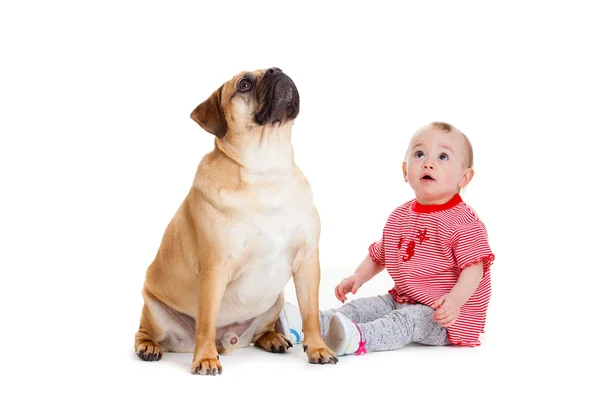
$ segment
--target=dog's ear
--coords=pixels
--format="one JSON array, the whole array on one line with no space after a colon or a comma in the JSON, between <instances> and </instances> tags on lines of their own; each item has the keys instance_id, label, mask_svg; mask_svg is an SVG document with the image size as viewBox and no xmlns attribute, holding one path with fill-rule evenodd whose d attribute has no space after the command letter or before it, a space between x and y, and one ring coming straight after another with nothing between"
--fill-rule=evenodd
<instances>
[{"instance_id":1,"label":"dog's ear","mask_svg":"<svg viewBox=\"0 0 600 400\"><path fill-rule=\"evenodd\" d=\"M213 92L213 93L210 97L195 108L189 116L205 130L210 133L211 133L220 138L224 137L227 131L227 124L221 105L221 95L223 84L220 88Z\"/></svg>"}]
</instances>

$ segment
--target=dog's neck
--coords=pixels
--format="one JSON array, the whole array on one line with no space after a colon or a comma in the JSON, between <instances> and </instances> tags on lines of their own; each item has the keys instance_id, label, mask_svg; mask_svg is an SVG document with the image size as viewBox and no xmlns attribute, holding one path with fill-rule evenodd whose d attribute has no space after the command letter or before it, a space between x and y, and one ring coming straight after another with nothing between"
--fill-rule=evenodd
<instances>
[{"instance_id":1,"label":"dog's neck","mask_svg":"<svg viewBox=\"0 0 600 400\"><path fill-rule=\"evenodd\" d=\"M262 126L253 125L246 131L231 134L227 133L224 138L215 140L215 146L229 158L240 166L244 174L286 175L294 171L294 155L291 140L292 121L284 124L269 124Z\"/></svg>"}]
</instances>

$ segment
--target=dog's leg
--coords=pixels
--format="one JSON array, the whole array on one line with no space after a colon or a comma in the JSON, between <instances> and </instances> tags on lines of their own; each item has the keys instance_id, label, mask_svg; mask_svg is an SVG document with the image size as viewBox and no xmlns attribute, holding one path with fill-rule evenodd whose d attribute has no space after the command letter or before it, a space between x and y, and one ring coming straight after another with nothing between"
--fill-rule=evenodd
<instances>
[{"instance_id":1,"label":"dog's leg","mask_svg":"<svg viewBox=\"0 0 600 400\"><path fill-rule=\"evenodd\" d=\"M218 269L212 265L206 266L201 266L199 272L198 303L198 308L196 322L195 344L193 360L191 370L192 374L207 375L212 375L221 374L222 368L218 355L215 339L216 339L216 322L219 310L220 304L228 282L224 269Z\"/></svg>"},{"instance_id":2,"label":"dog's leg","mask_svg":"<svg viewBox=\"0 0 600 400\"><path fill-rule=\"evenodd\" d=\"M144 300L144 304L140 320L140 326L138 331L135 335L134 347L135 351L140 358L145 361L159 361L162 357L162 348L157 344L164 333L153 317L149 302L153 300L148 298L143 290Z\"/></svg>"},{"instance_id":3,"label":"dog's leg","mask_svg":"<svg viewBox=\"0 0 600 400\"><path fill-rule=\"evenodd\" d=\"M318 296L318 292L320 281L320 268L318 250L316 249L308 253L306 257L293 273L293 277L300 311L302 318L302 323L304 335L304 349L307 354L310 363L329 364L335 364L338 360L334 352L327 347L321 335L318 315L319 309Z\"/></svg>"},{"instance_id":4,"label":"dog's leg","mask_svg":"<svg viewBox=\"0 0 600 400\"><path fill-rule=\"evenodd\" d=\"M273 353L283 353L293 345L286 337L279 333L275 332L274 327L285 301L284 295L283 291L279 296L275 304L266 312L256 318L250 328L246 331L242 337L248 333L253 334L253 341L255 345Z\"/></svg>"}]
</instances>

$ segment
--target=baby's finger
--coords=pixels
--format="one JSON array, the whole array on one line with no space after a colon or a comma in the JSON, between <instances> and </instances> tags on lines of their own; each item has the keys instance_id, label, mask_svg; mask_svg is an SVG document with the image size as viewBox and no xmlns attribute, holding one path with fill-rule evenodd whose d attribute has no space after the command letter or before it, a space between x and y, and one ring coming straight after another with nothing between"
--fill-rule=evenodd
<instances>
[{"instance_id":1,"label":"baby's finger","mask_svg":"<svg viewBox=\"0 0 600 400\"><path fill-rule=\"evenodd\" d=\"M438 314L436 314L434 313L433 317L436 322L441 323L440 321L444 318L445 317L443 317Z\"/></svg>"},{"instance_id":2,"label":"baby's finger","mask_svg":"<svg viewBox=\"0 0 600 400\"><path fill-rule=\"evenodd\" d=\"M340 296L340 300L343 304L347 299L347 298L345 294L346 293L342 293Z\"/></svg>"},{"instance_id":3,"label":"baby's finger","mask_svg":"<svg viewBox=\"0 0 600 400\"><path fill-rule=\"evenodd\" d=\"M449 328L454 324L455 320L453 320L449 322L441 325L444 327L445 328Z\"/></svg>"},{"instance_id":4,"label":"baby's finger","mask_svg":"<svg viewBox=\"0 0 600 400\"><path fill-rule=\"evenodd\" d=\"M443 317L451 314L452 313L452 309L449 306L445 305L438 310L438 315L439 317Z\"/></svg>"},{"instance_id":5,"label":"baby's finger","mask_svg":"<svg viewBox=\"0 0 600 400\"><path fill-rule=\"evenodd\" d=\"M443 326L444 326L455 319L455 317L454 315L451 315L443 317L436 321L439 323Z\"/></svg>"},{"instance_id":6,"label":"baby's finger","mask_svg":"<svg viewBox=\"0 0 600 400\"><path fill-rule=\"evenodd\" d=\"M340 285L337 285L335 289L335 295L338 300L342 301L343 297L343 294L340 289Z\"/></svg>"},{"instance_id":7,"label":"baby's finger","mask_svg":"<svg viewBox=\"0 0 600 400\"><path fill-rule=\"evenodd\" d=\"M441 313L439 313L436 319L438 322L448 320L446 319L453 317L452 312L448 311Z\"/></svg>"},{"instance_id":8,"label":"baby's finger","mask_svg":"<svg viewBox=\"0 0 600 400\"><path fill-rule=\"evenodd\" d=\"M435 301L432 307L432 308L437 309L444 303L444 297L442 297Z\"/></svg>"},{"instance_id":9,"label":"baby's finger","mask_svg":"<svg viewBox=\"0 0 600 400\"><path fill-rule=\"evenodd\" d=\"M445 304L441 306L438 310L435 311L434 315L436 315L438 319L448 315L451 311L451 310L450 306L446 303Z\"/></svg>"}]
</instances>

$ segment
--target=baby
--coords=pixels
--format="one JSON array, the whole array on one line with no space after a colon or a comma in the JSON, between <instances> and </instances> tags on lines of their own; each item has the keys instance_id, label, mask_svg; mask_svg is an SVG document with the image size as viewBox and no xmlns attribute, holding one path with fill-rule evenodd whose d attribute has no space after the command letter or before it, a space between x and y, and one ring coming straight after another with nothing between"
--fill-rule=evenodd
<instances>
[{"instance_id":1,"label":"baby","mask_svg":"<svg viewBox=\"0 0 600 400\"><path fill-rule=\"evenodd\" d=\"M380 239L369 246L367 255L352 275L342 280L335 288L335 295L342 303L346 303L348 293L356 294L362 285L386 268L394 282L394 287L386 294L353 300L339 308L319 312L321 332L328 346L338 355L355 354L398 349L411 342L430 345L480 346L479 334L483 332L491 290L490 268L495 258L489 246L486 228L475 212L462 199L459 193L473 178L473 150L468 138L453 126L442 122L434 122L418 130L411 139L402 167L404 178L415 192L415 198L396 208L389 216ZM294 342L302 342L300 310L287 302L276 327Z\"/></svg>"}]
</instances>

